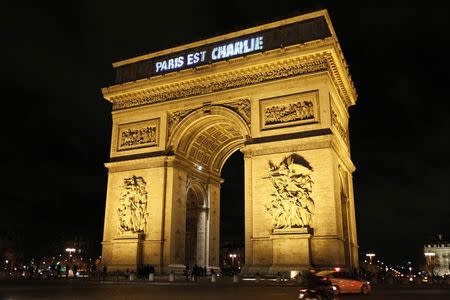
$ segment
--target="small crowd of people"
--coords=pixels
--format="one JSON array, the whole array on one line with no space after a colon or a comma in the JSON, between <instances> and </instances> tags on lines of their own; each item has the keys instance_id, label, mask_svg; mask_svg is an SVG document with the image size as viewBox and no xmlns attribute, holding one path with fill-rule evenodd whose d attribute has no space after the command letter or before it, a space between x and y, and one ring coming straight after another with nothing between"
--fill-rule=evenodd
<instances>
[{"instance_id":1,"label":"small crowd of people","mask_svg":"<svg viewBox=\"0 0 450 300\"><path fill-rule=\"evenodd\" d=\"M189 265L190 264L187 264L185 269L184 269L183 273L184 277L185 275L186 281L193 280L191 281L196 281L198 277L206 277L207 275L207 271L206 267L197 266L199 265L195 264L192 268L192 270ZM215 273L213 269L211 269L210 271L212 275L213 274Z\"/></svg>"}]
</instances>

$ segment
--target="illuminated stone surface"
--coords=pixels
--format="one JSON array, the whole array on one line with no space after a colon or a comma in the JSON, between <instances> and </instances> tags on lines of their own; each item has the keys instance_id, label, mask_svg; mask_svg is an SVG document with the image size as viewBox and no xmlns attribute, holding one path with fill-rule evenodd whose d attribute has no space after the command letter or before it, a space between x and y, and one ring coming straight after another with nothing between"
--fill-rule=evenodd
<instances>
[{"instance_id":1,"label":"illuminated stone surface","mask_svg":"<svg viewBox=\"0 0 450 300\"><path fill-rule=\"evenodd\" d=\"M113 126L109 170L102 257L109 270L134 269L140 264L151 264L159 272L180 271L188 264L196 263L209 269L219 267L219 234L220 202L228 199L220 199L221 169L228 157L236 150L244 152L245 186L245 264L243 272L271 273L286 270L300 270L312 266L337 266L356 267L358 261L352 174L355 168L350 157L348 126L348 107L356 103L356 93L326 10L313 13L132 59L113 64L117 68L122 68L164 55L196 47L198 52L212 43L247 35L258 35L262 30L275 29L282 25L319 17L326 25L327 37L247 55L192 68L115 85L102 90L104 97L113 103ZM128 178L139 178L146 186L139 207L130 209L130 213L139 213L139 224L125 226L121 220L124 182Z\"/></svg>"}]
</instances>

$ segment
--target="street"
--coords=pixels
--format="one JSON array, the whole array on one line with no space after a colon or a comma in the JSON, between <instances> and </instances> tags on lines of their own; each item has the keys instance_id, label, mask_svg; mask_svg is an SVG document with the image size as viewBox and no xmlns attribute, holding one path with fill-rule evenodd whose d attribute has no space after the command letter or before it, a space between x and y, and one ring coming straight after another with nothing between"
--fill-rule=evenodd
<instances>
[{"instance_id":1,"label":"street","mask_svg":"<svg viewBox=\"0 0 450 300\"><path fill-rule=\"evenodd\" d=\"M16 300L25 299L151 299L159 300L174 299L208 299L221 300L256 299L260 300L269 299L298 299L298 286L269 284L219 282L214 284L206 281L194 283L180 281L175 283L163 282L150 283L146 282L90 282L79 280L16 280L0 281L0 299ZM400 299L404 300L415 299L450 299L450 289L446 287L377 287L370 296L356 295L341 295L338 299L349 299L353 300L364 299Z\"/></svg>"}]
</instances>

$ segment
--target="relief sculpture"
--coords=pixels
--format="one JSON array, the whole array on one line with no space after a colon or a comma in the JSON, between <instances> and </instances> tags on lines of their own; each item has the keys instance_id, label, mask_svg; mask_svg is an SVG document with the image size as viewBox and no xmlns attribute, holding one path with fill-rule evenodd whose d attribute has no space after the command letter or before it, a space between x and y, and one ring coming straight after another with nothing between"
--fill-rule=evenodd
<instances>
[{"instance_id":1,"label":"relief sculpture","mask_svg":"<svg viewBox=\"0 0 450 300\"><path fill-rule=\"evenodd\" d=\"M339 120L337 115L336 113L332 108L331 113L331 120L332 124L337 130L341 136L345 143L348 143L348 135L347 131L344 127Z\"/></svg>"},{"instance_id":2,"label":"relief sculpture","mask_svg":"<svg viewBox=\"0 0 450 300\"><path fill-rule=\"evenodd\" d=\"M228 103L223 104L223 105L232 109L238 113L246 122L249 126L251 122L251 107L250 100L246 98L243 99L240 99L236 101Z\"/></svg>"},{"instance_id":3,"label":"relief sculpture","mask_svg":"<svg viewBox=\"0 0 450 300\"><path fill-rule=\"evenodd\" d=\"M141 177L137 177L133 175L132 177L124 179L124 185L122 186L123 190L120 197L120 202L118 210L119 220L119 229L120 233L144 233L148 215L147 210L147 200L148 194L146 190L146 181Z\"/></svg>"},{"instance_id":4,"label":"relief sculpture","mask_svg":"<svg viewBox=\"0 0 450 300\"><path fill-rule=\"evenodd\" d=\"M302 157L296 154L292 154L283 160L279 165L275 165L272 161L269 161L269 176L267 177L271 182L273 186L273 191L270 204L265 207L272 217L275 229L284 229L293 228L312 227L312 220L314 215L315 207L314 201L311 197L313 182L311 179L311 174L313 170L309 163Z\"/></svg>"},{"instance_id":5,"label":"relief sculpture","mask_svg":"<svg viewBox=\"0 0 450 300\"><path fill-rule=\"evenodd\" d=\"M277 124L290 122L310 119L314 119L314 107L312 101L301 101L297 102L283 105L275 105L266 107L264 112L265 114L265 125Z\"/></svg>"},{"instance_id":6,"label":"relief sculpture","mask_svg":"<svg viewBox=\"0 0 450 300\"><path fill-rule=\"evenodd\" d=\"M189 109L187 110L175 111L169 115L169 120L168 125L169 137L172 133L174 128L190 113L196 109Z\"/></svg>"},{"instance_id":7,"label":"relief sculpture","mask_svg":"<svg viewBox=\"0 0 450 300\"><path fill-rule=\"evenodd\" d=\"M157 142L157 129L155 125L151 126L145 126L141 127L131 128L120 130L119 135L119 150L133 148L142 146L146 146L155 145Z\"/></svg>"}]
</instances>

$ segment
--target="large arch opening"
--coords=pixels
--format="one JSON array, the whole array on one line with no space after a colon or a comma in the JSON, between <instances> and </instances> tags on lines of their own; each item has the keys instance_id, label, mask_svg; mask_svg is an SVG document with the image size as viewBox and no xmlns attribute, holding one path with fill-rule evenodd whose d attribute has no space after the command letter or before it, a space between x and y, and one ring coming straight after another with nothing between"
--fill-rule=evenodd
<instances>
[{"instance_id":1,"label":"large arch opening","mask_svg":"<svg viewBox=\"0 0 450 300\"><path fill-rule=\"evenodd\" d=\"M217 267L233 267L237 270L241 268L244 262L244 164L243 155L241 151L250 132L246 121L239 114L228 108L220 106L214 106L207 111L200 109L189 114L173 129L173 136L168 140L177 160L183 163L188 179L198 183L196 188L194 185L188 187L186 193L185 265L194 265L210 267L211 256L216 257ZM214 183L218 187L217 191L219 195L215 194L211 188ZM215 196L215 202L219 205L210 203ZM228 255L235 254L234 258Z\"/></svg>"},{"instance_id":2,"label":"large arch opening","mask_svg":"<svg viewBox=\"0 0 450 300\"><path fill-rule=\"evenodd\" d=\"M245 262L244 203L244 154L240 151L236 151L227 159L222 169L221 177L224 181L221 187L220 224L220 266L224 272L240 271Z\"/></svg>"}]
</instances>

